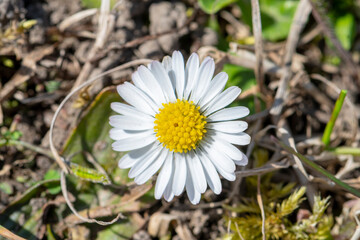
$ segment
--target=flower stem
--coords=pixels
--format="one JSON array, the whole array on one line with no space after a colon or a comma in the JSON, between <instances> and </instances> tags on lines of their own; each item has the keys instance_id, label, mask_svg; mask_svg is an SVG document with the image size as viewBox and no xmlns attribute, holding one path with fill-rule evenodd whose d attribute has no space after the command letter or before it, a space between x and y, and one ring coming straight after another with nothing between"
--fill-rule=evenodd
<instances>
[{"instance_id":1,"label":"flower stem","mask_svg":"<svg viewBox=\"0 0 360 240\"><path fill-rule=\"evenodd\" d=\"M331 180L339 186L356 196L360 198L360 192L354 188L337 178L326 170L321 167L301 154L297 152L292 148L288 146L274 137L273 136L273 140L284 149L288 152L295 155L302 161L309 166L324 176L330 179Z\"/></svg>"},{"instance_id":2,"label":"flower stem","mask_svg":"<svg viewBox=\"0 0 360 240\"><path fill-rule=\"evenodd\" d=\"M329 148L328 147L330 143L330 136L333 130L333 128L335 124L335 122L341 110L344 100L346 96L347 92L346 90L341 90L340 94L336 102L330 119L326 126L322 139L323 144L324 142L325 148Z\"/></svg>"}]
</instances>

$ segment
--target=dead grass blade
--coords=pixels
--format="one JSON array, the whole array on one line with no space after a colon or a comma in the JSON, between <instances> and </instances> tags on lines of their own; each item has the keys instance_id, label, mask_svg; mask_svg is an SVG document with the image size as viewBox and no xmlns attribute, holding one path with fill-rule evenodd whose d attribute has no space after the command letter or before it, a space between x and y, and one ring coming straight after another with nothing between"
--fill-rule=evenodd
<instances>
[{"instance_id":1,"label":"dead grass blade","mask_svg":"<svg viewBox=\"0 0 360 240\"><path fill-rule=\"evenodd\" d=\"M25 239L13 233L7 229L0 225L0 235L6 238L6 239L17 240L25 240Z\"/></svg>"},{"instance_id":2,"label":"dead grass blade","mask_svg":"<svg viewBox=\"0 0 360 240\"><path fill-rule=\"evenodd\" d=\"M282 109L287 93L287 88L292 75L291 70L292 59L296 49L296 47L299 41L300 34L306 23L309 15L311 11L311 6L308 0L301 0L298 6L291 26L286 45L285 50L285 54L283 62L282 74L281 78L280 83L275 96L275 100L269 114L277 116L281 113Z\"/></svg>"},{"instance_id":3,"label":"dead grass blade","mask_svg":"<svg viewBox=\"0 0 360 240\"><path fill-rule=\"evenodd\" d=\"M263 203L261 195L261 191L260 187L261 183L261 175L258 175L257 180L257 199L259 207L261 211L262 223L262 239L265 240L266 240L265 224L266 218Z\"/></svg>"},{"instance_id":4,"label":"dead grass blade","mask_svg":"<svg viewBox=\"0 0 360 240\"><path fill-rule=\"evenodd\" d=\"M235 173L236 175L241 177L245 177L263 174L281 169L288 168L290 165L287 160L284 160L277 163L269 163L265 165L262 167L246 170L240 171L236 171Z\"/></svg>"},{"instance_id":5,"label":"dead grass blade","mask_svg":"<svg viewBox=\"0 0 360 240\"><path fill-rule=\"evenodd\" d=\"M77 26L79 22L94 15L98 12L98 9L88 9L76 13L73 15L69 17L64 19L58 26L59 30L63 32L72 27L73 26Z\"/></svg>"},{"instance_id":6,"label":"dead grass blade","mask_svg":"<svg viewBox=\"0 0 360 240\"><path fill-rule=\"evenodd\" d=\"M96 55L104 46L111 32L114 27L115 21L115 16L110 13L110 0L103 0L101 4L100 13L98 24L98 30L95 42L89 53L88 58L84 65L73 86L72 90L76 89L80 85L88 78L94 66L94 62L92 60Z\"/></svg>"},{"instance_id":7,"label":"dead grass blade","mask_svg":"<svg viewBox=\"0 0 360 240\"><path fill-rule=\"evenodd\" d=\"M263 83L264 79L263 72L263 50L262 33L262 29L260 11L259 1L257 0L251 0L252 14L252 19L253 31L255 39L255 53L256 57L255 72L255 76L258 83L258 86L261 93L263 89Z\"/></svg>"}]
</instances>

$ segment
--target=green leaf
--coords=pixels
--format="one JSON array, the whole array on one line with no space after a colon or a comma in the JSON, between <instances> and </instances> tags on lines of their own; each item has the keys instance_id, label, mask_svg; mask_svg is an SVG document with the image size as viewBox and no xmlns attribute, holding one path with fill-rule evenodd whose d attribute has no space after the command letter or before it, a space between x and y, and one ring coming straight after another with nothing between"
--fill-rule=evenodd
<instances>
[{"instance_id":1,"label":"green leaf","mask_svg":"<svg viewBox=\"0 0 360 240\"><path fill-rule=\"evenodd\" d=\"M49 183L45 185L47 188L49 193L54 195L58 194L61 190L61 188L59 182L54 182L56 183ZM44 176L44 180L58 180L60 179L60 175L58 171L53 169L49 169Z\"/></svg>"},{"instance_id":2,"label":"green leaf","mask_svg":"<svg viewBox=\"0 0 360 240\"><path fill-rule=\"evenodd\" d=\"M225 64L223 68L223 71L227 73L229 77L226 87L235 86L241 87L242 91L245 91L258 84L255 78L254 71L251 69L246 68L241 66L230 64Z\"/></svg>"},{"instance_id":3,"label":"green leaf","mask_svg":"<svg viewBox=\"0 0 360 240\"><path fill-rule=\"evenodd\" d=\"M126 240L131 238L132 236L138 229L134 224L127 220L125 220L120 223L118 223L114 224L99 232L98 232L96 240L97 239L105 239L122 240Z\"/></svg>"},{"instance_id":4,"label":"green leaf","mask_svg":"<svg viewBox=\"0 0 360 240\"><path fill-rule=\"evenodd\" d=\"M262 30L263 38L267 40L274 41L278 41L286 38L288 35L295 12L299 1L295 0L259 0L262 26ZM240 7L242 11L242 20L250 26L252 26L251 9L251 2L247 0L239 0L237 2Z\"/></svg>"},{"instance_id":5,"label":"green leaf","mask_svg":"<svg viewBox=\"0 0 360 240\"><path fill-rule=\"evenodd\" d=\"M237 0L199 0L199 5L201 9L205 12L209 14L213 14L224 8L230 4L235 2Z\"/></svg>"},{"instance_id":6,"label":"green leaf","mask_svg":"<svg viewBox=\"0 0 360 240\"><path fill-rule=\"evenodd\" d=\"M241 88L243 92L250 89L258 84L257 83L253 70L243 67L237 65L229 64L225 64L222 71L226 72L228 74L229 78L227 84L226 83L226 88L232 86L237 86ZM255 113L255 108L254 97L250 96L243 99L234 102L229 106L245 106L249 108L251 114ZM262 108L265 108L265 105L262 101Z\"/></svg>"},{"instance_id":7,"label":"green leaf","mask_svg":"<svg viewBox=\"0 0 360 240\"><path fill-rule=\"evenodd\" d=\"M126 184L129 180L127 174L128 170L122 170L118 168L117 162L124 153L116 152L112 150L111 145L114 141L109 138L109 132L111 128L108 121L109 117L114 114L110 107L111 102L120 102L121 99L116 91L115 87L105 89L100 93L98 95L89 107L85 116L84 116L67 141L62 155L66 158L68 158L73 155L70 161L79 165L85 168L93 168L81 153L86 152L90 153L116 183L121 184ZM95 175L95 170L92 171Z\"/></svg>"},{"instance_id":8,"label":"green leaf","mask_svg":"<svg viewBox=\"0 0 360 240\"><path fill-rule=\"evenodd\" d=\"M10 60L12 59L5 57L1 57L3 58L0 58L2 63L5 67L12 68L14 68L14 64L13 60Z\"/></svg>"},{"instance_id":9,"label":"green leaf","mask_svg":"<svg viewBox=\"0 0 360 240\"><path fill-rule=\"evenodd\" d=\"M82 0L82 5L86 8L100 8L101 4L101 0ZM111 8L113 7L116 2L116 0L110 0L110 4Z\"/></svg>"},{"instance_id":10,"label":"green leaf","mask_svg":"<svg viewBox=\"0 0 360 240\"><path fill-rule=\"evenodd\" d=\"M13 188L9 183L5 182L1 182L0 185L0 190L7 194L7 195L11 195L13 192Z\"/></svg>"},{"instance_id":11,"label":"green leaf","mask_svg":"<svg viewBox=\"0 0 360 240\"><path fill-rule=\"evenodd\" d=\"M22 195L18 197L9 204L4 208L0 210L0 224L2 224L3 218L10 214L12 211L16 210L22 205L26 203L33 197L41 192L46 184L53 183L59 183L59 179L52 179L48 180L44 180L37 183L31 187L26 190Z\"/></svg>"},{"instance_id":12,"label":"green leaf","mask_svg":"<svg viewBox=\"0 0 360 240\"><path fill-rule=\"evenodd\" d=\"M342 45L344 49L349 50L351 47L356 34L356 25L354 15L350 13L347 13L347 14L337 18L335 22L335 32Z\"/></svg>"},{"instance_id":13,"label":"green leaf","mask_svg":"<svg viewBox=\"0 0 360 240\"><path fill-rule=\"evenodd\" d=\"M60 82L58 81L49 81L45 83L45 87L47 92L50 93L51 93L57 90L57 88L58 90L60 86Z\"/></svg>"}]
</instances>

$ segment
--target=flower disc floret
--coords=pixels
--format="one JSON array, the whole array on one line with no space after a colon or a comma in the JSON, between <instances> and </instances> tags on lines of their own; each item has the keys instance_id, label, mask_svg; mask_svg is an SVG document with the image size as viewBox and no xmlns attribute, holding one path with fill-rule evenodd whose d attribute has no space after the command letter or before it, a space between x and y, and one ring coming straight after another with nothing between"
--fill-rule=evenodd
<instances>
[{"instance_id":1,"label":"flower disc floret","mask_svg":"<svg viewBox=\"0 0 360 240\"><path fill-rule=\"evenodd\" d=\"M159 109L159 113L155 115L155 124L154 129L157 139L161 142L163 146L174 152L185 153L193 149L196 149L197 144L203 137L206 132L205 126L206 122L205 117L199 112L200 106L195 106L193 102L189 102L186 100L182 100L178 99L176 102L163 104L163 108Z\"/></svg>"}]
</instances>

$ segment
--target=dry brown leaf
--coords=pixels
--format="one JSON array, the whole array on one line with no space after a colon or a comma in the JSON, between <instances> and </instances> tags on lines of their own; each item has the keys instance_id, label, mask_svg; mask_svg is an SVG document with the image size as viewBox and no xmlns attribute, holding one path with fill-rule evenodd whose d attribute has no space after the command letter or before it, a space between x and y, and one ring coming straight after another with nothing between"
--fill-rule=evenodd
<instances>
[{"instance_id":1,"label":"dry brown leaf","mask_svg":"<svg viewBox=\"0 0 360 240\"><path fill-rule=\"evenodd\" d=\"M178 221L177 216L169 214L157 212L150 217L148 228L148 232L152 237L156 237L160 238L164 236L168 233L170 225L172 221Z\"/></svg>"}]
</instances>

